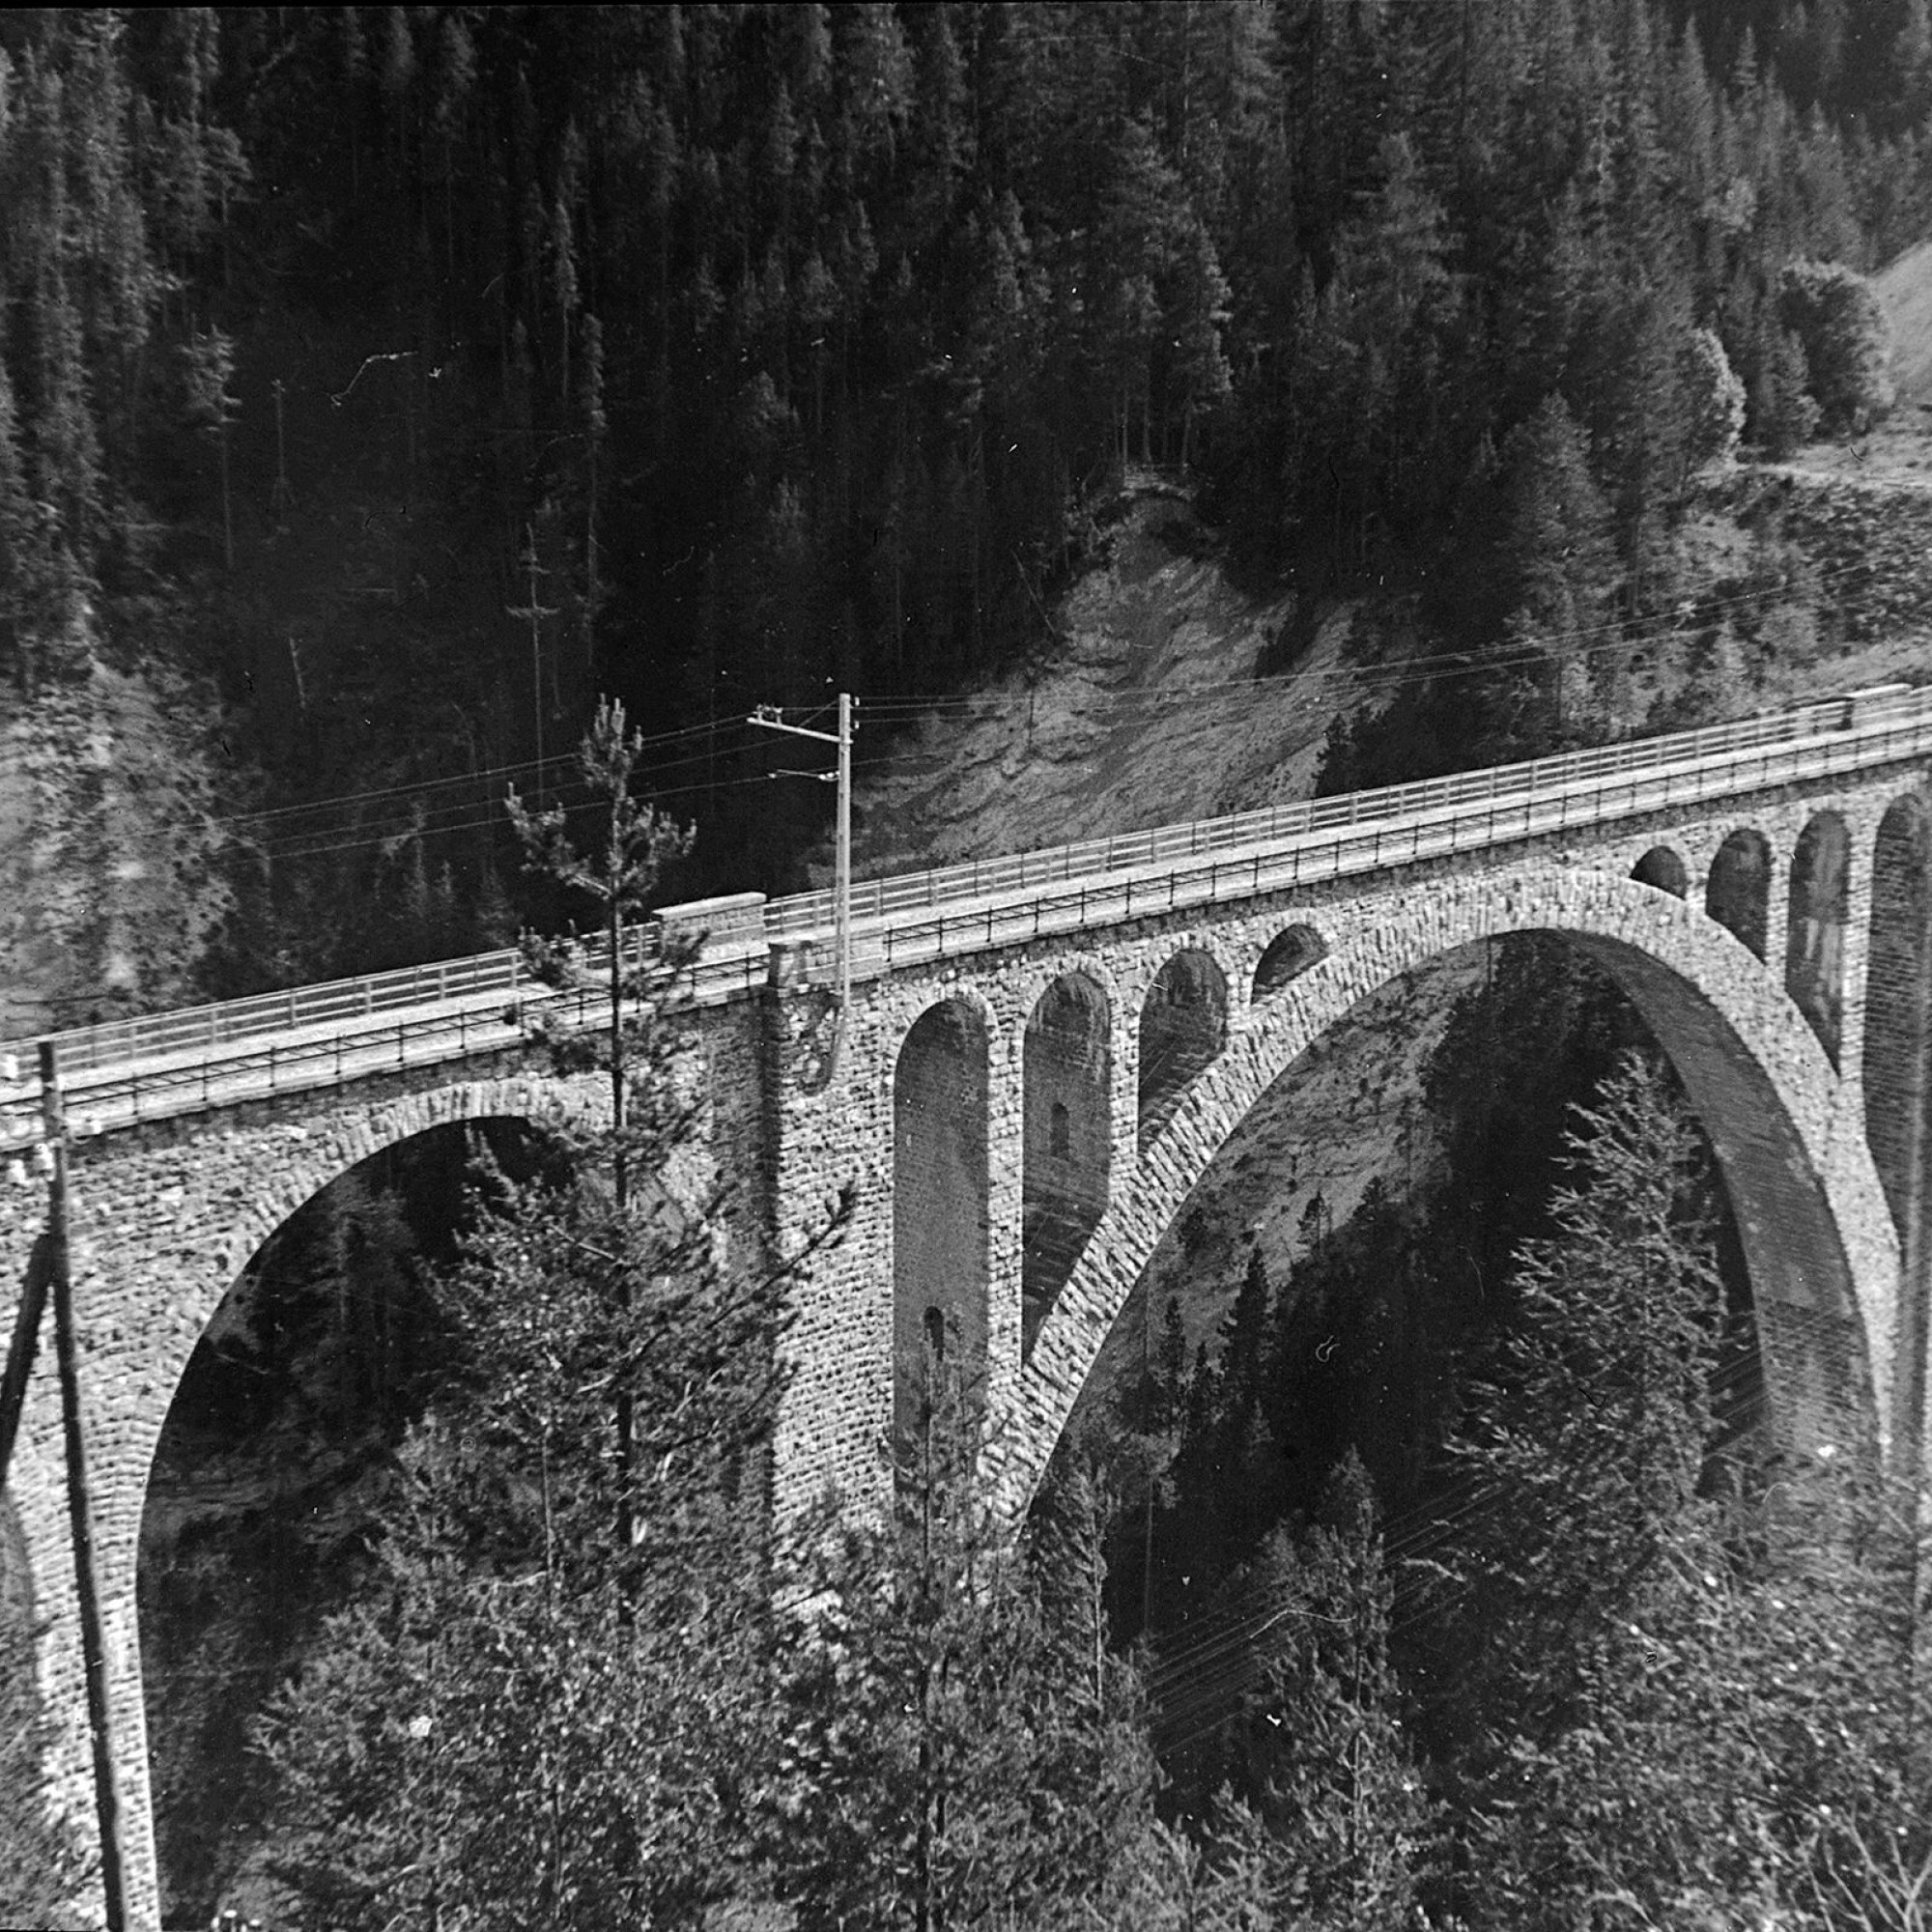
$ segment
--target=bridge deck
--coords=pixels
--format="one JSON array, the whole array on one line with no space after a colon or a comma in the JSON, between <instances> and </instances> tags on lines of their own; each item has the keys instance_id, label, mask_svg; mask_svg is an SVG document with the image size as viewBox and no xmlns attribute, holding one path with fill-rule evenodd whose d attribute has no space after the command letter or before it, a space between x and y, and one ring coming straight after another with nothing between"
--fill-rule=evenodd
<instances>
[{"instance_id":1,"label":"bridge deck","mask_svg":"<svg viewBox=\"0 0 1932 1932\"><path fill-rule=\"evenodd\" d=\"M1725 724L1424 781L854 884L853 977L867 979L937 957L1266 893L1642 814L1882 766L1932 753L1932 689L1890 687ZM72 1130L81 1135L515 1044L526 1014L541 1007L594 1020L594 997L555 994L511 950L56 1033ZM757 905L748 929L722 932L687 975L689 996L700 1005L738 997L767 980L771 945L793 948L795 972L810 983L833 978L834 895L821 890ZM37 1087L0 1085L0 1150L40 1135ZM35 1042L0 1046L31 1082ZM639 928L639 947L656 947L657 927Z\"/></svg>"}]
</instances>

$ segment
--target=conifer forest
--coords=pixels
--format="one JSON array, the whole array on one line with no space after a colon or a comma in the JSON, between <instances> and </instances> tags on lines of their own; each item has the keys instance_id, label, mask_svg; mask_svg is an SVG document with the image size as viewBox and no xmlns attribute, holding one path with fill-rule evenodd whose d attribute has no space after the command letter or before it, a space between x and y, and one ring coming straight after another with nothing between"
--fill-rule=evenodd
<instances>
[{"instance_id":1,"label":"conifer forest","mask_svg":"<svg viewBox=\"0 0 1932 1932\"><path fill-rule=\"evenodd\" d=\"M1308 783L1337 793L1730 716L1844 641L1816 562L1752 510L1749 478L1908 420L1877 279L1932 236L1932 6L1921 0L934 0L922 4L14 9L0 14L0 847L11 835L6 749L70 723L110 679L154 690L204 776L172 837L184 937L101 930L72 1013L105 1017L437 959L721 892L791 890L822 876L832 803L772 781L792 752L746 724L753 707L872 699L859 776L887 772L930 704L1025 688L1066 647L1069 594L1112 556L1122 501L1159 478L1230 584L1284 608L1253 674L1288 677L1344 606L1381 683L1330 720ZM616 1118L582 1138L440 1130L368 1161L304 1207L246 1266L175 1398L143 1527L141 1638L165 1923L236 1913L270 1928L795 1928L797 1932L1923 1932L1932 1925L1932 1644L1919 1497L1855 1464L1775 1461L1740 1237L1705 1136L1635 1010L1578 954L1537 935L1494 943L1400 1076L1428 1146L1346 1206L1310 1195L1288 1258L1183 1218L1016 1536L975 1491L976 1390L929 1350L886 1521L841 1508L781 1525L767 1505L788 1291L844 1210L772 1276L747 1279L657 1186L691 1132L647 976L599 1037ZM0 1588L0 1923L81 1925L91 1841L39 1803L31 1634ZM1729 482L1719 575L1684 563L1715 473ZM74 760L79 811L114 776Z\"/></svg>"}]
</instances>

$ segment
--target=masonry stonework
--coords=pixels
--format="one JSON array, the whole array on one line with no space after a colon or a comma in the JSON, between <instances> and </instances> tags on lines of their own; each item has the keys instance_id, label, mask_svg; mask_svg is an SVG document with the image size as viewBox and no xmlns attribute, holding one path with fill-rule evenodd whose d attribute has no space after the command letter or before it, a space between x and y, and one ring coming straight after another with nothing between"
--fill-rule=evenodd
<instances>
[{"instance_id":1,"label":"masonry stonework","mask_svg":"<svg viewBox=\"0 0 1932 1932\"><path fill-rule=\"evenodd\" d=\"M95 1500L97 1559L106 1637L108 1690L124 1811L131 1924L152 1925L158 1919L135 1587L141 1520L152 1460L185 1364L222 1298L262 1242L307 1199L373 1153L440 1124L503 1116L541 1125L606 1110L608 1090L597 1080L559 1082L529 1066L469 1066L371 1081L352 1091L270 1102L77 1143L71 1166L72 1272L89 1474ZM50 1343L38 1355L9 1484L26 1567L23 1609L45 1630L38 1660L43 1706L62 1720L61 1743L46 1776L48 1799L91 1836L93 1813L82 1668L67 1523L59 1396ZM0 1192L0 1266L17 1283L43 1219L37 1190Z\"/></svg>"},{"instance_id":2,"label":"masonry stonework","mask_svg":"<svg viewBox=\"0 0 1932 1932\"><path fill-rule=\"evenodd\" d=\"M1559 933L1625 987L1674 1064L1718 1154L1749 1264L1774 1425L1791 1447L1923 1452L1926 1322L1900 1293L1900 1253L1923 1254L1922 1124L1868 1136L1864 1068L1891 1047L1920 1055L1901 1082L1901 1105L1925 1107L1928 891L1899 914L1896 876L1873 866L1881 820L1895 799L1923 796L1923 771L1906 766L1575 831L1011 945L971 945L859 981L841 1017L775 947L769 986L690 1016L682 1057L709 1147L685 1184L701 1193L706 1167L734 1180L721 1242L730 1264L768 1266L801 1252L846 1193L854 1204L845 1236L800 1273L786 1348L793 1371L774 1450L774 1506L788 1517L831 1488L872 1510L889 1499L899 1302L922 1287L899 1249L923 1237L921 1193L984 1252L980 1334L994 1428L987 1475L1014 1513L1028 1502L1114 1322L1159 1241L1260 1096L1359 1001L1438 955L1515 932ZM445 1121L593 1118L608 1104L601 1077L557 1081L532 1054L380 1077L81 1141L74 1164L76 1295L136 1923L153 1924L156 1904L133 1576L149 1464L185 1362L221 1297L262 1240L304 1200L369 1154ZM1027 1094L1027 1028L1048 989L1070 974L1092 988L1106 1088L1081 1099L1082 1227L1029 1349L1024 1328L1026 1162L1053 1145L1053 1097ZM78 1821L92 1819L52 1364L40 1362L8 1495L34 1611L48 1623L38 1664L43 1697L63 1727L47 1795ZM1847 828L1842 936L1819 955L1840 1029L1838 1065L1785 989L1792 862L1807 825L1829 810ZM970 1018L971 1080L929 1088L953 1108L983 1091L983 1121L950 1122L970 1160L908 1158L900 1063L923 1017L943 1008ZM1218 1003L1218 1049L1144 1122L1139 1102L1150 999L1167 999L1179 960ZM1764 958L1706 910L1712 871L1726 838L1760 834ZM42 1215L37 1194L0 1194L0 1260L18 1281ZM1633 875L1659 846L1682 862L1683 896ZM1865 982L1876 877L1888 912L1870 1002ZM1889 1149L1890 1197L1872 1154Z\"/></svg>"}]
</instances>

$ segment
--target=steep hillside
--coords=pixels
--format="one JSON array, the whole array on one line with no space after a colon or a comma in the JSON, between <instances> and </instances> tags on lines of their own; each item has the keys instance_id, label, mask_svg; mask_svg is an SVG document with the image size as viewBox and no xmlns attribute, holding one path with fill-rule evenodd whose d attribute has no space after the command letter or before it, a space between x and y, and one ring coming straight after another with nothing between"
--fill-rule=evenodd
<instances>
[{"instance_id":1,"label":"steep hillside","mask_svg":"<svg viewBox=\"0 0 1932 1932\"><path fill-rule=\"evenodd\" d=\"M89 655L81 673L41 694L35 705L0 711L0 1037L17 1038L116 1013L168 1007L190 998L194 966L225 900L209 864L222 838L212 806L226 774L218 707L197 680L146 668L136 672Z\"/></svg>"},{"instance_id":2,"label":"steep hillside","mask_svg":"<svg viewBox=\"0 0 1932 1932\"><path fill-rule=\"evenodd\" d=\"M1902 254L1876 277L1876 287L1891 326L1894 343L1893 376L1897 385L1897 408L1900 412L1917 412L1921 405L1932 407L1932 242L1925 242Z\"/></svg>"},{"instance_id":3,"label":"steep hillside","mask_svg":"<svg viewBox=\"0 0 1932 1932\"><path fill-rule=\"evenodd\" d=\"M860 798L855 861L861 873L878 873L1222 813L1307 795L1329 724L1359 683L1350 604L1336 604L1313 623L1292 587L1249 593L1230 580L1216 537L1200 523L1187 493L1148 471L1130 474L1094 567L1083 575L1051 618L1052 646L1028 667L962 700L924 711L909 743L861 751L869 773Z\"/></svg>"}]
</instances>

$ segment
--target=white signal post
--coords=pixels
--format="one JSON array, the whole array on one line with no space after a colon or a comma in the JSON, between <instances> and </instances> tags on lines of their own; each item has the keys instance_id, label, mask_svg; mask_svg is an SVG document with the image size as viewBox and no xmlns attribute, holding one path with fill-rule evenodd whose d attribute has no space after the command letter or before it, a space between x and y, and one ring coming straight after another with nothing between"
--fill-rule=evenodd
<instances>
[{"instance_id":1,"label":"white signal post","mask_svg":"<svg viewBox=\"0 0 1932 1932\"><path fill-rule=\"evenodd\" d=\"M835 745L838 754L836 773L787 773L838 785L835 876L835 911L838 963L838 1022L841 1036L849 1007L851 976L851 753L855 700L843 692L838 696L838 727L836 734L784 723L776 706L760 706L747 722L754 725Z\"/></svg>"}]
</instances>

